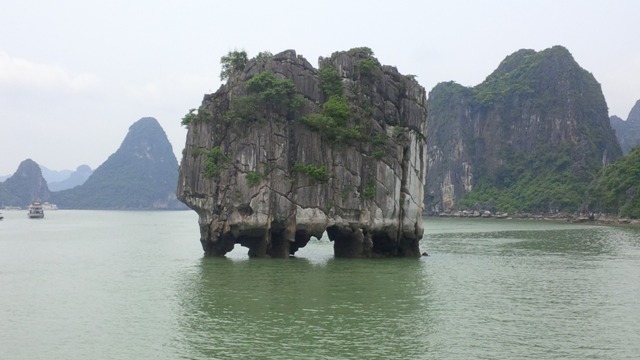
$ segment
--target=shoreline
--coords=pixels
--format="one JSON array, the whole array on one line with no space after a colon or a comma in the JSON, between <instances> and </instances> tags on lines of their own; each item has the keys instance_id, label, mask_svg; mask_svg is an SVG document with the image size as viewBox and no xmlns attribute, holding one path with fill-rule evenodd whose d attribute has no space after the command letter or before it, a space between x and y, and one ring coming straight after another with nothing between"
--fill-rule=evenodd
<instances>
[{"instance_id":1,"label":"shoreline","mask_svg":"<svg viewBox=\"0 0 640 360\"><path fill-rule=\"evenodd\" d=\"M433 217L458 218L477 218L481 219L528 220L563 221L573 223L600 225L640 225L640 219L621 218L602 214L590 214L592 215L578 214L559 213L551 214L539 214L519 213L511 215L506 213L500 213L494 214L488 211L458 211L449 213L426 214L422 216L426 218Z\"/></svg>"}]
</instances>

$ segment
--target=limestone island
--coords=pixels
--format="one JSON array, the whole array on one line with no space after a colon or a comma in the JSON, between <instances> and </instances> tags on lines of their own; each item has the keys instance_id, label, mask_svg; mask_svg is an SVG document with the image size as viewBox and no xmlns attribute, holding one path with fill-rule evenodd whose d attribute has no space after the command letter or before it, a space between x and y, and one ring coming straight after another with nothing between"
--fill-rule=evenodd
<instances>
[{"instance_id":1,"label":"limestone island","mask_svg":"<svg viewBox=\"0 0 640 360\"><path fill-rule=\"evenodd\" d=\"M346 258L416 257L421 255L419 244L423 234L422 221L424 181L426 174L426 90L410 75L401 75L395 67L381 65L369 48L363 47L334 53L328 58L320 57L318 70L292 49L275 55L265 52L250 60L244 51L235 51L222 58L222 79L228 80L215 93L205 95L199 110L193 109L181 120L188 130L180 166L177 197L198 213L202 247L206 256L223 256L239 244L248 248L249 257L286 258L306 245L312 236L318 238L326 231L334 246L334 256Z\"/></svg>"}]
</instances>

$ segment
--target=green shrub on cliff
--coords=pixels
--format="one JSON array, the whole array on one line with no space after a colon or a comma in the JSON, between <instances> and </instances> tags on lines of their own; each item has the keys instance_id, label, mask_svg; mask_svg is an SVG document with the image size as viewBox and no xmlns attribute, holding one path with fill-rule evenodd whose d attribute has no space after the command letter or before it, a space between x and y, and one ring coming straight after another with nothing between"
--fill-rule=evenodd
<instances>
[{"instance_id":1,"label":"green shrub on cliff","mask_svg":"<svg viewBox=\"0 0 640 360\"><path fill-rule=\"evenodd\" d=\"M225 120L232 123L241 123L252 120L256 120L264 116L268 116L272 114L279 114L286 117L291 117L302 108L304 102L304 98L298 91L294 83L289 79L276 77L274 74L268 71L264 71L257 74L246 82L247 95L232 98L230 102L230 108L224 115Z\"/></svg>"},{"instance_id":2,"label":"green shrub on cliff","mask_svg":"<svg viewBox=\"0 0 640 360\"><path fill-rule=\"evenodd\" d=\"M259 52L255 59L256 61L256 62L264 64L265 63L271 59L273 58L273 54L271 52L267 51Z\"/></svg>"},{"instance_id":3,"label":"green shrub on cliff","mask_svg":"<svg viewBox=\"0 0 640 360\"><path fill-rule=\"evenodd\" d=\"M358 62L358 67L360 74L364 76L368 76L372 75L374 71L379 65L375 60L371 59L364 59Z\"/></svg>"},{"instance_id":4,"label":"green shrub on cliff","mask_svg":"<svg viewBox=\"0 0 640 360\"><path fill-rule=\"evenodd\" d=\"M248 60L247 53L244 51L231 51L226 55L221 57L221 61L222 69L220 73L220 80L224 81L229 78L232 73L243 70Z\"/></svg>"},{"instance_id":5,"label":"green shrub on cliff","mask_svg":"<svg viewBox=\"0 0 640 360\"><path fill-rule=\"evenodd\" d=\"M197 120L197 115L195 112L196 109L195 108L191 108L188 113L182 118L181 123L181 124L185 126Z\"/></svg>"},{"instance_id":6,"label":"green shrub on cliff","mask_svg":"<svg viewBox=\"0 0 640 360\"><path fill-rule=\"evenodd\" d=\"M199 121L206 121L211 120L212 114L207 110L203 108L200 108L196 114L196 109L193 108L189 110L189 111L182 119L181 121L181 125L186 126L194 122Z\"/></svg>"},{"instance_id":7,"label":"green shrub on cliff","mask_svg":"<svg viewBox=\"0 0 640 360\"><path fill-rule=\"evenodd\" d=\"M319 131L322 136L329 141L334 144L358 142L362 140L364 136L361 126L350 124L353 116L348 100L345 96L332 96L323 106L323 111L321 114L317 113L310 114L302 118L301 122L315 131Z\"/></svg>"},{"instance_id":8,"label":"green shrub on cliff","mask_svg":"<svg viewBox=\"0 0 640 360\"><path fill-rule=\"evenodd\" d=\"M324 95L326 99L330 98L332 96L343 96L343 86L341 78L337 70L332 65L328 64L321 64L319 70L319 75L320 85L322 89Z\"/></svg>"},{"instance_id":9,"label":"green shrub on cliff","mask_svg":"<svg viewBox=\"0 0 640 360\"><path fill-rule=\"evenodd\" d=\"M265 109L268 112L272 112L279 113L283 115L299 110L303 104L304 99L297 89L292 80L286 78L282 79L277 77L272 73L268 71L263 71L256 75L246 82L246 86L248 94L255 96L248 98L259 108Z\"/></svg>"},{"instance_id":10,"label":"green shrub on cliff","mask_svg":"<svg viewBox=\"0 0 640 360\"><path fill-rule=\"evenodd\" d=\"M351 48L348 52L350 55L354 55L360 53L361 53L367 56L372 57L375 55L372 49L368 47L353 47L355 48Z\"/></svg>"},{"instance_id":11,"label":"green shrub on cliff","mask_svg":"<svg viewBox=\"0 0 640 360\"><path fill-rule=\"evenodd\" d=\"M368 200L372 200L375 198L376 192L376 185L372 183L367 186L363 188L362 197L364 199Z\"/></svg>"},{"instance_id":12,"label":"green shrub on cliff","mask_svg":"<svg viewBox=\"0 0 640 360\"><path fill-rule=\"evenodd\" d=\"M260 173L253 171L249 172L244 176L249 186L255 186L259 184L262 180L263 177Z\"/></svg>"},{"instance_id":13,"label":"green shrub on cliff","mask_svg":"<svg viewBox=\"0 0 640 360\"><path fill-rule=\"evenodd\" d=\"M218 146L211 148L207 153L207 157L205 165L205 171L204 176L208 178L213 178L219 176L225 164L230 163L230 157L224 154L223 150Z\"/></svg>"},{"instance_id":14,"label":"green shrub on cliff","mask_svg":"<svg viewBox=\"0 0 640 360\"><path fill-rule=\"evenodd\" d=\"M348 99L343 96L331 96L323 106L323 114L332 118L336 121L337 125L342 126L346 125L352 114L349 106Z\"/></svg>"},{"instance_id":15,"label":"green shrub on cliff","mask_svg":"<svg viewBox=\"0 0 640 360\"><path fill-rule=\"evenodd\" d=\"M323 165L318 166L318 165L296 162L293 167L294 171L305 175L318 182L326 182L329 177L328 172L325 166Z\"/></svg>"}]
</instances>

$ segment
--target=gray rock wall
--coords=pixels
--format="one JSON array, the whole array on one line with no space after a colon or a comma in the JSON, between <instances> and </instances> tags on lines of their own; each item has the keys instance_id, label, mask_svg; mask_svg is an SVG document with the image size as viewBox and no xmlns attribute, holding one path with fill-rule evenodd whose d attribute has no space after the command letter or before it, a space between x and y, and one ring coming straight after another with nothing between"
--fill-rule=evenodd
<instances>
[{"instance_id":1,"label":"gray rock wall","mask_svg":"<svg viewBox=\"0 0 640 360\"><path fill-rule=\"evenodd\" d=\"M206 255L222 256L238 244L248 247L251 257L287 257L306 245L311 236L320 237L326 231L334 243L335 255L339 257L382 257L395 256L416 257L420 255L419 242L422 237L422 204L425 173L426 91L414 80L399 73L395 68L381 65L369 54L357 51L335 53L329 58L321 58L319 63L333 66L340 75L352 115L346 126L358 130L363 137L337 142L328 139L319 131L304 124L300 119L312 113L320 113L326 100L317 70L291 49L265 61L250 60L242 71L236 72L216 93L205 96L200 111L206 110L212 115L208 118L190 123L181 165L177 193L179 198L198 213L202 245ZM264 111L250 121L237 122L225 120L234 101L247 93L245 82L266 69L279 78L290 79L304 99L302 110L295 114L280 114ZM207 152L216 146L226 157L220 173L212 177L205 176L208 159ZM296 164L310 164L316 168L325 167L327 176L320 180L295 169ZM364 59L375 62L376 66L365 73L359 67ZM251 182L248 174L255 177Z\"/></svg>"}]
</instances>

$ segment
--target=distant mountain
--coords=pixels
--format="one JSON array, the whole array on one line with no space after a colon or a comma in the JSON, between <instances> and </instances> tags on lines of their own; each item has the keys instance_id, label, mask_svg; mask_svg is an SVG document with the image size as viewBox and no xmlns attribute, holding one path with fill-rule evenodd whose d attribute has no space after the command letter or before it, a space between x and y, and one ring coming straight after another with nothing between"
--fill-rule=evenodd
<instances>
[{"instance_id":1,"label":"distant mountain","mask_svg":"<svg viewBox=\"0 0 640 360\"><path fill-rule=\"evenodd\" d=\"M60 171L48 169L48 168L42 165L39 165L42 172L42 175L50 186L51 182L52 183L63 181L69 178L73 170L60 170Z\"/></svg>"},{"instance_id":2,"label":"distant mountain","mask_svg":"<svg viewBox=\"0 0 640 360\"><path fill-rule=\"evenodd\" d=\"M427 159L428 164L424 207L434 213L459 208L483 209L504 212L532 212L541 213L578 210L583 203L587 186L599 170L621 156L622 152L609 122L607 106L599 84L592 74L580 67L567 49L560 45L539 52L524 49L507 56L493 73L482 83L470 89L452 82L439 84L430 92L428 100Z\"/></svg>"},{"instance_id":3,"label":"distant mountain","mask_svg":"<svg viewBox=\"0 0 640 360\"><path fill-rule=\"evenodd\" d=\"M129 131L119 149L97 168L85 183L74 188L53 193L53 201L60 208L89 209L179 209L186 208L176 198L176 192L178 173L178 163L171 146L164 131L155 118L147 117L139 120L130 127Z\"/></svg>"},{"instance_id":4,"label":"distant mountain","mask_svg":"<svg viewBox=\"0 0 640 360\"><path fill-rule=\"evenodd\" d=\"M21 162L16 172L10 177L0 184L0 203L6 206L16 206L25 207L34 201L49 201L51 196L47 183L43 176L39 165L30 158Z\"/></svg>"},{"instance_id":5,"label":"distant mountain","mask_svg":"<svg viewBox=\"0 0 640 360\"><path fill-rule=\"evenodd\" d=\"M610 120L612 128L615 130L616 136L619 142L623 152L625 154L629 153L631 149L639 145L640 145L640 100L638 100L630 112L626 121L617 116L611 116Z\"/></svg>"},{"instance_id":6,"label":"distant mountain","mask_svg":"<svg viewBox=\"0 0 640 360\"><path fill-rule=\"evenodd\" d=\"M54 182L47 180L50 191L60 191L68 189L84 184L92 174L93 172L89 166L85 165L81 165L74 171L69 173L68 177L60 181Z\"/></svg>"}]
</instances>

